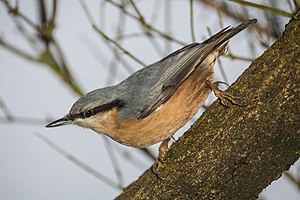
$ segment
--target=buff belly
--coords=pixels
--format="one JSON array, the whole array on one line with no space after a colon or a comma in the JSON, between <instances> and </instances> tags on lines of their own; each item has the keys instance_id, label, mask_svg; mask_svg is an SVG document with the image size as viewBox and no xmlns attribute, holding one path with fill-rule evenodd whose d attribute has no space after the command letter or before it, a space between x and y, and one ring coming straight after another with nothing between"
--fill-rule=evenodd
<instances>
[{"instance_id":1,"label":"buff belly","mask_svg":"<svg viewBox=\"0 0 300 200\"><path fill-rule=\"evenodd\" d=\"M172 137L175 132L183 126L195 115L209 95L211 91L205 84L205 80L213 81L213 71L205 71L206 75L203 75L204 72L199 70L195 70L181 85L170 99L153 113L145 118L138 120L119 120L118 118L116 109L109 111L108 117L112 118L108 121L115 122L110 125L106 123L107 129L103 125L101 128L103 132L114 140L120 143L128 146L142 148L159 142Z\"/></svg>"}]
</instances>

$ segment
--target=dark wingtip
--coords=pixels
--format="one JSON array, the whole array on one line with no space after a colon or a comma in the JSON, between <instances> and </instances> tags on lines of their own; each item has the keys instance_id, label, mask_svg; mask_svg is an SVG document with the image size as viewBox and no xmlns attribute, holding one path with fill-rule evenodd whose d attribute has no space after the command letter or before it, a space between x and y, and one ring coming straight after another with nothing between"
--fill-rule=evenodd
<instances>
[{"instance_id":1,"label":"dark wingtip","mask_svg":"<svg viewBox=\"0 0 300 200\"><path fill-rule=\"evenodd\" d=\"M258 20L255 18L253 19L251 19L247 21L242 23L241 25L244 25L245 28L249 26L250 25L257 23Z\"/></svg>"},{"instance_id":2,"label":"dark wingtip","mask_svg":"<svg viewBox=\"0 0 300 200\"><path fill-rule=\"evenodd\" d=\"M257 23L258 20L255 18L248 21L252 22L251 23L251 24L256 23Z\"/></svg>"},{"instance_id":3,"label":"dark wingtip","mask_svg":"<svg viewBox=\"0 0 300 200\"><path fill-rule=\"evenodd\" d=\"M235 34L246 28L250 25L257 23L257 19L253 18L255 19L251 19L247 21L243 22L237 26L233 28L232 27L232 32L236 33Z\"/></svg>"},{"instance_id":4,"label":"dark wingtip","mask_svg":"<svg viewBox=\"0 0 300 200\"><path fill-rule=\"evenodd\" d=\"M226 36L224 33L224 37L220 39L219 45L218 45L219 47L221 43L222 44L226 42L234 36L249 26L253 24L257 23L257 19L253 18L255 19L251 19L247 21L240 23L239 25L228 30L226 30L227 34Z\"/></svg>"},{"instance_id":5,"label":"dark wingtip","mask_svg":"<svg viewBox=\"0 0 300 200\"><path fill-rule=\"evenodd\" d=\"M241 23L235 27L231 27L229 26L220 31L214 35L203 42L204 43L208 44L212 42L215 42L219 44L214 48L216 48L223 44L231 38L250 25L257 23L257 19L253 18L255 19L252 19L245 21Z\"/></svg>"}]
</instances>

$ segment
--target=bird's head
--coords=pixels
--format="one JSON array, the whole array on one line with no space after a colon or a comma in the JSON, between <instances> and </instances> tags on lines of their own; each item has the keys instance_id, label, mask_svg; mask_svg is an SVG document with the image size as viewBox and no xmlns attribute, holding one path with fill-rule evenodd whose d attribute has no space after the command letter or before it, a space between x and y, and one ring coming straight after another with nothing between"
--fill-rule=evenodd
<instances>
[{"instance_id":1,"label":"bird's head","mask_svg":"<svg viewBox=\"0 0 300 200\"><path fill-rule=\"evenodd\" d=\"M70 124L74 124L83 127L92 129L98 132L102 130L96 129L103 124L107 123L109 112L114 109L121 107L123 103L117 98L116 87L107 87L92 91L79 98L73 105L67 115L46 125L48 128L52 127L56 127Z\"/></svg>"}]
</instances>

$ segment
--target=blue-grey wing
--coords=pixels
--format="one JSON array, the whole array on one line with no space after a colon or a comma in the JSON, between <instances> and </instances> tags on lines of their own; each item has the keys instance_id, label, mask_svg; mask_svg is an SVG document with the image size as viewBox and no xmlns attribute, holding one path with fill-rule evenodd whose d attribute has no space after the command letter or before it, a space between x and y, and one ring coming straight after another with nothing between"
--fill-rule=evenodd
<instances>
[{"instance_id":1,"label":"blue-grey wing","mask_svg":"<svg viewBox=\"0 0 300 200\"><path fill-rule=\"evenodd\" d=\"M171 98L178 88L191 74L197 67L201 66L201 64L208 55L213 51L224 44L228 42L228 40L251 24L256 23L257 19L253 19L242 23L233 29L228 27L222 30L202 43L193 43L182 48L174 52L156 63L159 67L163 68L162 75L161 73L160 78L154 86L149 90L149 95L143 108L138 118L143 118L148 116L152 113L158 108Z\"/></svg>"},{"instance_id":2,"label":"blue-grey wing","mask_svg":"<svg viewBox=\"0 0 300 200\"><path fill-rule=\"evenodd\" d=\"M160 78L157 82L152 88L144 108L140 114L139 118L143 118L146 117L152 113L159 107L165 103L175 93L178 88L189 76L202 62L211 50L206 46L202 43L193 43L178 50L168 56L155 64L160 64L164 69L160 75Z\"/></svg>"}]
</instances>

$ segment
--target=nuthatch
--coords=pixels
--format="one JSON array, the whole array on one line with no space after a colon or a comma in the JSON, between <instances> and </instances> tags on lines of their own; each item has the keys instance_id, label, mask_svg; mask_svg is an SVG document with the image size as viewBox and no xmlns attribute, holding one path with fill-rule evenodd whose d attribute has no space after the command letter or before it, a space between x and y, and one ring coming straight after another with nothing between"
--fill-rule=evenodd
<instances>
[{"instance_id":1,"label":"nuthatch","mask_svg":"<svg viewBox=\"0 0 300 200\"><path fill-rule=\"evenodd\" d=\"M139 70L117 85L94 90L79 98L74 104L66 116L47 125L46 127L55 127L69 124L73 124L91 129L99 133L103 133L119 143L132 147L142 148L163 141L159 148L158 160L163 159L164 154L168 147L168 142L175 132L188 122L195 114L196 114L212 90L222 103L227 100L234 104L239 105L234 96L220 90L214 82L214 72L213 67L217 58L226 52L229 39L250 25L256 23L257 19L253 19L240 24L233 28L227 27L203 42L190 44L172 53L166 57L154 63ZM157 168L153 168L155 173Z\"/></svg>"}]
</instances>

